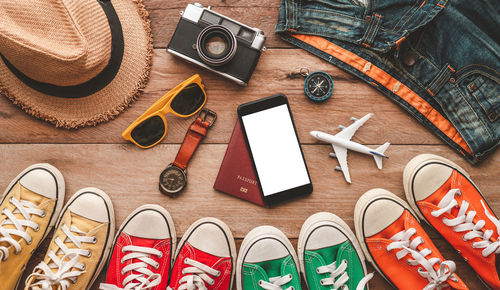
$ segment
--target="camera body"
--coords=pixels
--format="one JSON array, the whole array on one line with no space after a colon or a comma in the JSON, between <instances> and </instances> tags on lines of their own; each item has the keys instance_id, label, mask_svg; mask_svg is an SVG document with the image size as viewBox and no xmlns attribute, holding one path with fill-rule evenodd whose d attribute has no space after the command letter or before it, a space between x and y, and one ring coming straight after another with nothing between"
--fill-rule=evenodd
<instances>
[{"instance_id":1,"label":"camera body","mask_svg":"<svg viewBox=\"0 0 500 290\"><path fill-rule=\"evenodd\" d=\"M251 77L262 51L266 48L264 47L265 37L263 31L259 29L250 27L222 15L202 6L201 4L196 3L187 5L167 48L169 52L183 59L217 73L241 85L246 85Z\"/></svg>"}]
</instances>

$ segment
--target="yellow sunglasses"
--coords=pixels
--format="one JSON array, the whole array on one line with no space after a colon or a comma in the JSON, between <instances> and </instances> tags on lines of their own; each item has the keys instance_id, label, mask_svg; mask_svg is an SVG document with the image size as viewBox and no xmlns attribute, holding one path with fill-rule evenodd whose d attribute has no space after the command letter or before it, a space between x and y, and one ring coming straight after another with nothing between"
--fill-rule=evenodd
<instances>
[{"instance_id":1,"label":"yellow sunglasses","mask_svg":"<svg viewBox=\"0 0 500 290\"><path fill-rule=\"evenodd\" d=\"M129 140L138 146L145 149L150 148L158 144L166 136L167 130L167 122L165 117L168 113L172 113L179 117L186 118L194 115L202 109L206 102L207 98L201 78L197 73L168 92L157 101L144 113L131 124L127 129L122 132L122 136L125 140Z\"/></svg>"}]
</instances>

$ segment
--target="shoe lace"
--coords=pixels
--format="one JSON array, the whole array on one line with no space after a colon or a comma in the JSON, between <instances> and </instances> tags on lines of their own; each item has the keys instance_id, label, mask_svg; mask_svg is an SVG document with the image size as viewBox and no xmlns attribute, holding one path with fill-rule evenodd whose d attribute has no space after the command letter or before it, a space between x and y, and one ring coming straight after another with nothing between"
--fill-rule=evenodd
<instances>
[{"instance_id":1,"label":"shoe lace","mask_svg":"<svg viewBox=\"0 0 500 290\"><path fill-rule=\"evenodd\" d=\"M184 263L192 267L185 267L182 271L182 275L184 275L179 281L179 285L178 290L207 290L206 284L212 286L216 281L207 274L218 278L221 274L221 272L210 267L200 262L193 260L189 258L184 259ZM167 289L172 290L169 286Z\"/></svg>"},{"instance_id":2,"label":"shoe lace","mask_svg":"<svg viewBox=\"0 0 500 290\"><path fill-rule=\"evenodd\" d=\"M31 288L44 290L48 289L52 289L52 285L59 285L62 290L65 290L69 288L71 282L75 283L79 275L85 273L85 264L79 263L79 256L90 257L92 254L90 250L81 249L84 242L93 244L97 242L97 238L87 236L87 234L73 225L69 228L64 224L62 224L61 229L66 236L66 238L64 242L57 236L54 240L59 249L57 253L63 255L61 259L51 250L48 252L48 256L53 263L48 263L42 262L36 266L32 274L28 276L27 281L31 280L31 277L35 277L35 283L31 284ZM68 248L64 243L71 241L77 248ZM57 269L54 273L53 269Z\"/></svg>"},{"instance_id":3,"label":"shoe lace","mask_svg":"<svg viewBox=\"0 0 500 290\"><path fill-rule=\"evenodd\" d=\"M416 232L416 228L411 228L405 231L404 230L396 234L390 239L395 241L388 245L386 249L388 251L399 249L396 253L397 260L402 260L407 254L411 254L412 258L407 260L408 265L415 266L422 266L418 268L418 273L429 281L424 290L441 289L448 285L446 282L450 277L453 281L457 280L453 274L456 270L456 266L454 262L449 260L441 262L439 258L435 257L427 259L426 257L433 252L430 249L426 248L418 252L417 247L425 241L419 236L415 237L411 240L412 236L414 236ZM437 263L441 264L437 272L433 267Z\"/></svg>"},{"instance_id":4,"label":"shoe lace","mask_svg":"<svg viewBox=\"0 0 500 290\"><path fill-rule=\"evenodd\" d=\"M120 262L123 264L129 260L136 259L140 261L138 262L127 265L121 270L121 274L124 275L128 272L130 273L122 282L123 289L115 285L102 283L99 289L104 290L132 289L136 290L143 289L150 289L161 284L161 275L153 272L147 266L152 266L153 268L158 269L160 264L150 257L154 255L162 259L163 253L159 250L147 247L131 246L126 246L122 248L122 253L130 252L123 257Z\"/></svg>"},{"instance_id":5,"label":"shoe lace","mask_svg":"<svg viewBox=\"0 0 500 290\"><path fill-rule=\"evenodd\" d=\"M320 280L320 284L323 286L328 286L332 285L334 290L340 289L345 290L349 289L346 284L349 279L347 272L346 274L347 264L347 260L344 259L337 268L336 261L331 264L323 266L318 267L315 271L319 274L326 274L326 273L330 274L330 277L326 278ZM360 290L364 289L367 284L372 278L374 275L372 272L361 279L358 284L355 290Z\"/></svg>"},{"instance_id":6,"label":"shoe lace","mask_svg":"<svg viewBox=\"0 0 500 290\"><path fill-rule=\"evenodd\" d=\"M461 205L459 206L455 196L460 196L461 192L460 189L451 189L441 200L438 205L440 209L436 210L431 213L436 218L447 212L449 213L455 206L460 208L456 218L451 219L443 218L442 220L445 225L452 227L455 232L466 232L463 236L463 241L468 241L477 238L483 239L481 241L472 243L472 247L482 249L482 255L486 257L493 253L500 254L500 238L493 242L490 239L494 233L492 229L482 230L486 223L483 219L476 222L473 221L477 213L475 210L469 210L469 203L465 200L463 200ZM481 203L484 209L485 214L496 227L497 232L500 236L500 222L494 215L490 213L482 199Z\"/></svg>"},{"instance_id":7,"label":"shoe lace","mask_svg":"<svg viewBox=\"0 0 500 290\"><path fill-rule=\"evenodd\" d=\"M35 232L40 229L39 225L31 220L31 215L37 215L41 217L44 217L46 213L44 210L38 209L36 205L31 202L23 200L18 200L11 196L8 201L15 206L15 210L11 211L5 207L2 211L1 214L6 216L6 219L0 223L0 243L5 242L14 247L14 253L18 255L21 251L21 246L18 240L13 239L13 235L18 236L25 240L27 244L32 244L32 237L26 233L27 228L32 228ZM8 247L0 246L0 263L9 257L9 251ZM16 228L14 229L4 227L7 225L12 225ZM14 215L21 214L23 219L19 219Z\"/></svg>"},{"instance_id":8,"label":"shoe lace","mask_svg":"<svg viewBox=\"0 0 500 290\"><path fill-rule=\"evenodd\" d=\"M290 282L293 278L294 277L290 274L283 276L271 277L269 278L269 282L263 280L259 280L259 285L262 289L271 290L282 290L282 286ZM287 288L285 289L287 290L292 290L296 289L292 286Z\"/></svg>"}]
</instances>

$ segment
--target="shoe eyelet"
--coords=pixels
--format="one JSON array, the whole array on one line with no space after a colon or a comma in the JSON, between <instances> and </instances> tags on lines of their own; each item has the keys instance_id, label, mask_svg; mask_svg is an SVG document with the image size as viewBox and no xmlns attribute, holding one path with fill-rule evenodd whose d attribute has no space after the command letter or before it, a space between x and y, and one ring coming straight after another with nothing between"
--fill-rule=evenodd
<instances>
[{"instance_id":1,"label":"shoe eyelet","mask_svg":"<svg viewBox=\"0 0 500 290\"><path fill-rule=\"evenodd\" d=\"M160 253L158 256L158 258L162 259L161 258L163 257L163 253Z\"/></svg>"},{"instance_id":2,"label":"shoe eyelet","mask_svg":"<svg viewBox=\"0 0 500 290\"><path fill-rule=\"evenodd\" d=\"M217 276L218 278L221 274L221 271L217 271L216 277Z\"/></svg>"},{"instance_id":3,"label":"shoe eyelet","mask_svg":"<svg viewBox=\"0 0 500 290\"><path fill-rule=\"evenodd\" d=\"M84 271L85 271L86 267L86 266L84 263L81 270Z\"/></svg>"},{"instance_id":4,"label":"shoe eyelet","mask_svg":"<svg viewBox=\"0 0 500 290\"><path fill-rule=\"evenodd\" d=\"M263 282L262 284L262 280L259 280L258 285L261 286L262 286Z\"/></svg>"},{"instance_id":5,"label":"shoe eyelet","mask_svg":"<svg viewBox=\"0 0 500 290\"><path fill-rule=\"evenodd\" d=\"M94 236L92 240L92 244L96 244L98 240L98 238Z\"/></svg>"},{"instance_id":6,"label":"shoe eyelet","mask_svg":"<svg viewBox=\"0 0 500 290\"><path fill-rule=\"evenodd\" d=\"M88 255L87 253L86 257L89 258L92 256L92 252L89 250L88 249Z\"/></svg>"},{"instance_id":7,"label":"shoe eyelet","mask_svg":"<svg viewBox=\"0 0 500 290\"><path fill-rule=\"evenodd\" d=\"M320 273L319 268L317 268L316 271L319 275Z\"/></svg>"},{"instance_id":8,"label":"shoe eyelet","mask_svg":"<svg viewBox=\"0 0 500 290\"><path fill-rule=\"evenodd\" d=\"M323 286L324 285L324 281L322 280L320 280L320 284Z\"/></svg>"},{"instance_id":9,"label":"shoe eyelet","mask_svg":"<svg viewBox=\"0 0 500 290\"><path fill-rule=\"evenodd\" d=\"M40 229L40 227L37 223L37 225L34 229L35 232L38 232Z\"/></svg>"},{"instance_id":10,"label":"shoe eyelet","mask_svg":"<svg viewBox=\"0 0 500 290\"><path fill-rule=\"evenodd\" d=\"M122 269L121 274L122 276L126 274L125 273Z\"/></svg>"},{"instance_id":11,"label":"shoe eyelet","mask_svg":"<svg viewBox=\"0 0 500 290\"><path fill-rule=\"evenodd\" d=\"M23 250L17 251L15 249L14 253L15 255L19 255L22 251Z\"/></svg>"},{"instance_id":12,"label":"shoe eyelet","mask_svg":"<svg viewBox=\"0 0 500 290\"><path fill-rule=\"evenodd\" d=\"M9 202L12 203L13 203L14 198L12 195L9 199Z\"/></svg>"},{"instance_id":13,"label":"shoe eyelet","mask_svg":"<svg viewBox=\"0 0 500 290\"><path fill-rule=\"evenodd\" d=\"M289 288L292 290L295 290L294 286L293 286Z\"/></svg>"},{"instance_id":14,"label":"shoe eyelet","mask_svg":"<svg viewBox=\"0 0 500 290\"><path fill-rule=\"evenodd\" d=\"M288 276L291 280L293 278L291 274L288 274Z\"/></svg>"},{"instance_id":15,"label":"shoe eyelet","mask_svg":"<svg viewBox=\"0 0 500 290\"><path fill-rule=\"evenodd\" d=\"M465 239L465 234L463 237L462 235L462 240L465 242L469 241Z\"/></svg>"},{"instance_id":16,"label":"shoe eyelet","mask_svg":"<svg viewBox=\"0 0 500 290\"><path fill-rule=\"evenodd\" d=\"M31 245L32 244L32 240L30 240L26 241L27 246L28 245Z\"/></svg>"},{"instance_id":17,"label":"shoe eyelet","mask_svg":"<svg viewBox=\"0 0 500 290\"><path fill-rule=\"evenodd\" d=\"M42 213L40 216L40 217L44 218L46 216L46 212L44 209Z\"/></svg>"},{"instance_id":18,"label":"shoe eyelet","mask_svg":"<svg viewBox=\"0 0 500 290\"><path fill-rule=\"evenodd\" d=\"M213 280L208 283L211 287L212 286L215 284L215 280Z\"/></svg>"},{"instance_id":19,"label":"shoe eyelet","mask_svg":"<svg viewBox=\"0 0 500 290\"><path fill-rule=\"evenodd\" d=\"M157 264L153 267L156 269L158 269L160 265L159 263L155 263Z\"/></svg>"}]
</instances>

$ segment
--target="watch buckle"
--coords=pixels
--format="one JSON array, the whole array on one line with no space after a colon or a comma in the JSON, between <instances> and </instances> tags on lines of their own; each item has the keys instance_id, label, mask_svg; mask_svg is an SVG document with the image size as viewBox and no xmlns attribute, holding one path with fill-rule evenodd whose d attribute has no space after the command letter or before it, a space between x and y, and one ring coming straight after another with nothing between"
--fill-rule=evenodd
<instances>
[{"instance_id":1,"label":"watch buckle","mask_svg":"<svg viewBox=\"0 0 500 290\"><path fill-rule=\"evenodd\" d=\"M217 118L217 116L216 112L206 108L203 108L199 113L198 117L202 119L203 122L207 122L209 123L208 128L212 127L215 122Z\"/></svg>"}]
</instances>

